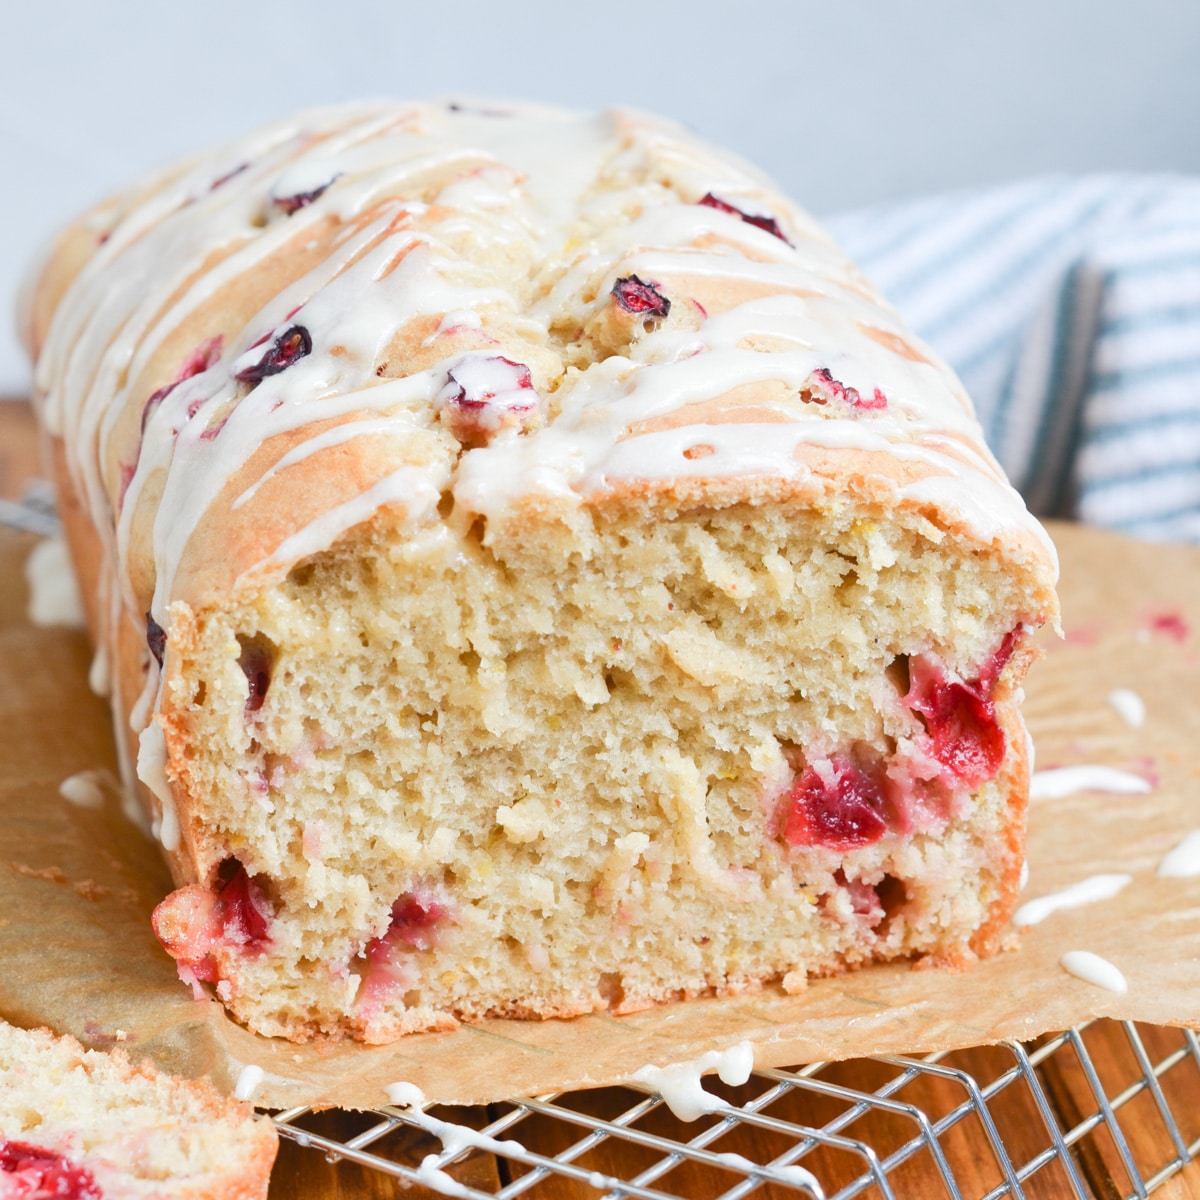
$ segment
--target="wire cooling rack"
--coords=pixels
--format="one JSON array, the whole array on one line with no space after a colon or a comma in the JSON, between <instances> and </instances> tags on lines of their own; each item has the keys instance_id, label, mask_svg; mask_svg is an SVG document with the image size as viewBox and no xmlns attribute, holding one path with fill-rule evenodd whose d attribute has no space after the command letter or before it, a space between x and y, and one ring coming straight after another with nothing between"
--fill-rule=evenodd
<instances>
[{"instance_id":1,"label":"wire cooling rack","mask_svg":"<svg viewBox=\"0 0 1200 1200\"><path fill-rule=\"evenodd\" d=\"M821 1063L790 1070L757 1070L743 1087L731 1088L708 1076L704 1086L727 1101L728 1108L688 1125L675 1120L658 1095L622 1087L517 1100L483 1108L432 1108L424 1119L396 1107L355 1114L295 1109L274 1116L283 1137L402 1181L397 1190L417 1183L438 1194L475 1198L637 1197L646 1200L736 1200L752 1194L844 1200L859 1197L971 1200L1145 1197L1200 1153L1200 1040L1194 1032L1101 1020L1038 1040L920 1057L886 1056L840 1064ZM453 1136L433 1137L429 1116L477 1131L473 1146Z\"/></svg>"}]
</instances>

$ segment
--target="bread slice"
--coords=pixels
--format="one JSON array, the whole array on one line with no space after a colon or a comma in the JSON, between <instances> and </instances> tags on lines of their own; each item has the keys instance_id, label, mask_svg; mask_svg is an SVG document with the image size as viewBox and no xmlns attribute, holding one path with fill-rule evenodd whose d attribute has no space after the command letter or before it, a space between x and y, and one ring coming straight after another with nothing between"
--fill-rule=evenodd
<instances>
[{"instance_id":1,"label":"bread slice","mask_svg":"<svg viewBox=\"0 0 1200 1200\"><path fill-rule=\"evenodd\" d=\"M180 888L155 913L157 934L193 988L208 986L252 1029L295 1038L345 1033L374 1042L486 1015L561 1016L778 984L794 992L810 976L900 956L959 964L992 949L1012 907L1022 854L1028 763L1018 700L1036 626L1056 619L1054 550L986 449L962 387L805 214L748 168L655 117L436 104L372 106L312 113L162 175L68 229L33 290L26 326L47 426L56 439L64 513L128 755Z\"/></svg>"},{"instance_id":2,"label":"bread slice","mask_svg":"<svg viewBox=\"0 0 1200 1200\"><path fill-rule=\"evenodd\" d=\"M178 1079L160 1072L147 1062L133 1065L121 1049L109 1053L84 1049L73 1037L55 1037L49 1030L22 1030L0 1021L0 1197L53 1196L79 1200L261 1200L266 1196L278 1138L270 1121L254 1119L250 1106L221 1096L207 1081Z\"/></svg>"}]
</instances>

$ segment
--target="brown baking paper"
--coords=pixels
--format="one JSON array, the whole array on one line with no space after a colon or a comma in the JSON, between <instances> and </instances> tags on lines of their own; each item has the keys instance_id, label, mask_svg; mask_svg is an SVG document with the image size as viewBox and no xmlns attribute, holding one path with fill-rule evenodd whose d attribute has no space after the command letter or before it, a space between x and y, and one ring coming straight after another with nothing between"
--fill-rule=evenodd
<instances>
[{"instance_id":1,"label":"brown baking paper","mask_svg":"<svg viewBox=\"0 0 1200 1200\"><path fill-rule=\"evenodd\" d=\"M215 1000L194 1001L150 931L149 913L171 884L155 848L121 813L115 794L100 811L81 808L59 796L59 783L77 771L115 768L108 710L86 687L89 652L83 633L29 626L21 564L32 543L22 535L0 532L0 1015L21 1025L45 1024L98 1046L118 1042L184 1075L208 1074L231 1090L243 1064L259 1064L267 1074L255 1100L272 1108L319 1102L354 1108L380 1105L388 1082L409 1080L438 1102L473 1103L616 1082L644 1065L686 1060L749 1038L760 1068L878 1053L943 1050L1061 1029L1096 1015L1200 1027L1200 879L1159 879L1154 872L1161 857L1200 821L1200 550L1135 543L1114 535L1059 524L1053 529L1062 554L1065 642L1053 644L1029 679L1027 715L1041 767L1093 762L1138 772L1157 782L1149 795L1084 794L1031 803L1027 900L1100 872L1128 872L1134 881L1113 899L1058 913L1020 935L1019 947L958 973L891 965L813 982L804 994L790 997L774 986L741 998L696 1000L620 1018L604 1014L546 1022L488 1021L449 1033L410 1036L390 1047L294 1044L254 1036L227 1018ZM1071 949L1093 950L1112 961L1130 982L1123 996L1067 976L1058 959ZM1133 688L1147 703L1145 726L1132 729L1105 700L1114 688Z\"/></svg>"}]
</instances>

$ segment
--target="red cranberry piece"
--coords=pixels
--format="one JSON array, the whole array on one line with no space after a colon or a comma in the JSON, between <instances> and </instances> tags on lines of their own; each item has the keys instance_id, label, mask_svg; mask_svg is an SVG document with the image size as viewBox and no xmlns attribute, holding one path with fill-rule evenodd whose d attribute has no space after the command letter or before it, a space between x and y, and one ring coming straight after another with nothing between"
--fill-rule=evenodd
<instances>
[{"instance_id":1,"label":"red cranberry piece","mask_svg":"<svg viewBox=\"0 0 1200 1200\"><path fill-rule=\"evenodd\" d=\"M780 828L781 835L792 846L816 845L838 851L845 851L875 843L886 831L881 790L869 776L847 758L835 757L820 766L808 766L785 795Z\"/></svg>"},{"instance_id":2,"label":"red cranberry piece","mask_svg":"<svg viewBox=\"0 0 1200 1200\"><path fill-rule=\"evenodd\" d=\"M312 352L312 339L307 329L301 325L293 325L276 337L270 348L256 364L242 369L234 374L235 380L257 384L265 378L282 372Z\"/></svg>"},{"instance_id":3,"label":"red cranberry piece","mask_svg":"<svg viewBox=\"0 0 1200 1200\"><path fill-rule=\"evenodd\" d=\"M223 344L223 334L218 334L195 348L182 364L176 378L176 384L201 373L210 368L219 360Z\"/></svg>"},{"instance_id":4,"label":"red cranberry piece","mask_svg":"<svg viewBox=\"0 0 1200 1200\"><path fill-rule=\"evenodd\" d=\"M642 281L639 277L634 274L616 280L611 293L622 308L631 314L662 318L668 317L672 302L664 295L658 291L656 283Z\"/></svg>"},{"instance_id":5,"label":"red cranberry piece","mask_svg":"<svg viewBox=\"0 0 1200 1200\"><path fill-rule=\"evenodd\" d=\"M198 346L185 358L172 382L158 389L148 398L144 407L141 422L141 428L143 435L149 418L161 402L168 395L182 382L211 368L220 359L223 343L223 335L217 334L212 338Z\"/></svg>"},{"instance_id":6,"label":"red cranberry piece","mask_svg":"<svg viewBox=\"0 0 1200 1200\"><path fill-rule=\"evenodd\" d=\"M857 880L849 881L840 867L834 874L835 882L845 890L854 916L861 919L872 928L879 924L885 914L877 889L873 886Z\"/></svg>"},{"instance_id":7,"label":"red cranberry piece","mask_svg":"<svg viewBox=\"0 0 1200 1200\"><path fill-rule=\"evenodd\" d=\"M121 463L120 468L118 507L122 506L129 487L136 472L136 464ZM140 456L140 445L139 447L139 458Z\"/></svg>"},{"instance_id":8,"label":"red cranberry piece","mask_svg":"<svg viewBox=\"0 0 1200 1200\"><path fill-rule=\"evenodd\" d=\"M887 397L879 388L875 388L872 397L864 397L854 388L844 384L834 378L828 368L820 368L815 370L809 378L801 397L808 402L824 404L832 400L848 403L853 407L866 410L879 410L887 407Z\"/></svg>"},{"instance_id":9,"label":"red cranberry piece","mask_svg":"<svg viewBox=\"0 0 1200 1200\"><path fill-rule=\"evenodd\" d=\"M538 400L528 367L502 356L468 356L458 360L447 372L447 381L438 397L439 406L446 410L454 435L465 442L484 439L506 426L523 424L535 410Z\"/></svg>"},{"instance_id":10,"label":"red cranberry piece","mask_svg":"<svg viewBox=\"0 0 1200 1200\"><path fill-rule=\"evenodd\" d=\"M271 675L276 654L275 647L265 637L238 638L241 648L238 663L247 680L248 696L245 706L246 714L258 712L264 703L271 680Z\"/></svg>"},{"instance_id":11,"label":"red cranberry piece","mask_svg":"<svg viewBox=\"0 0 1200 1200\"><path fill-rule=\"evenodd\" d=\"M1153 633L1166 637L1181 644L1187 641L1189 630L1187 622L1178 612L1166 612L1152 616L1150 623L1150 628Z\"/></svg>"},{"instance_id":12,"label":"red cranberry piece","mask_svg":"<svg viewBox=\"0 0 1200 1200\"><path fill-rule=\"evenodd\" d=\"M308 191L296 193L285 197L272 196L272 203L286 214L289 215L311 204L321 196L339 176L335 175L324 183Z\"/></svg>"},{"instance_id":13,"label":"red cranberry piece","mask_svg":"<svg viewBox=\"0 0 1200 1200\"><path fill-rule=\"evenodd\" d=\"M166 642L166 633L149 612L146 612L146 640L150 650L160 667L163 665Z\"/></svg>"},{"instance_id":14,"label":"red cranberry piece","mask_svg":"<svg viewBox=\"0 0 1200 1200\"><path fill-rule=\"evenodd\" d=\"M1007 634L996 651L985 661L976 679L965 681L951 678L933 655L924 654L909 659L910 687L902 702L925 719L933 757L963 784L974 787L995 776L1003 760L1006 748L1004 734L997 720L992 695L998 679L1014 650L1017 633L1016 629Z\"/></svg>"},{"instance_id":15,"label":"red cranberry piece","mask_svg":"<svg viewBox=\"0 0 1200 1200\"><path fill-rule=\"evenodd\" d=\"M157 905L152 915L152 925L156 936L169 955L177 961L180 979L191 985L196 999L204 998L199 986L200 981L215 982L218 977L218 969L213 955L214 947L222 939L222 920L217 897L212 891L198 884L191 884L172 892Z\"/></svg>"},{"instance_id":16,"label":"red cranberry piece","mask_svg":"<svg viewBox=\"0 0 1200 1200\"><path fill-rule=\"evenodd\" d=\"M238 859L230 859L223 866L223 871L233 864L232 871L218 892L217 910L223 938L249 952L259 951L270 942L269 925L273 912L261 889L248 874Z\"/></svg>"},{"instance_id":17,"label":"red cranberry piece","mask_svg":"<svg viewBox=\"0 0 1200 1200\"><path fill-rule=\"evenodd\" d=\"M424 951L437 945L438 928L448 915L446 907L430 897L406 892L392 905L390 925L386 933L369 941L363 951L367 964L360 997L368 1008L390 992L408 990L420 980L418 968L406 948Z\"/></svg>"},{"instance_id":18,"label":"red cranberry piece","mask_svg":"<svg viewBox=\"0 0 1200 1200\"><path fill-rule=\"evenodd\" d=\"M210 186L210 190L216 190L232 179L236 177L249 169L250 163L244 162L217 178Z\"/></svg>"},{"instance_id":19,"label":"red cranberry piece","mask_svg":"<svg viewBox=\"0 0 1200 1200\"><path fill-rule=\"evenodd\" d=\"M783 232L776 218L771 216L747 213L734 205L708 192L698 203L738 217L743 221L769 233L791 246L791 242Z\"/></svg>"},{"instance_id":20,"label":"red cranberry piece","mask_svg":"<svg viewBox=\"0 0 1200 1200\"><path fill-rule=\"evenodd\" d=\"M976 682L978 691L990 699L999 677L1010 659L1015 648L1018 630L1014 629L1005 635L996 651L981 666Z\"/></svg>"},{"instance_id":21,"label":"red cranberry piece","mask_svg":"<svg viewBox=\"0 0 1200 1200\"><path fill-rule=\"evenodd\" d=\"M19 1187L15 1195L28 1197L32 1200L102 1200L102 1193L88 1169L53 1151L24 1142L0 1140L0 1173L22 1176L14 1183Z\"/></svg>"},{"instance_id":22,"label":"red cranberry piece","mask_svg":"<svg viewBox=\"0 0 1200 1200\"><path fill-rule=\"evenodd\" d=\"M436 943L434 933L436 926L448 915L445 907L431 898L408 893L399 898L392 906L389 929L385 937L395 942L400 942L421 950L431 949Z\"/></svg>"}]
</instances>

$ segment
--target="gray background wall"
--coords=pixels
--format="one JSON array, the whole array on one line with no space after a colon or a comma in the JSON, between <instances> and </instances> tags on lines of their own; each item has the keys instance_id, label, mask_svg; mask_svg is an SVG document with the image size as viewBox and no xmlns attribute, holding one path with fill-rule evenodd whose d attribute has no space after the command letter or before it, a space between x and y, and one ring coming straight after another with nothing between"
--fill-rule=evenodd
<instances>
[{"instance_id":1,"label":"gray background wall","mask_svg":"<svg viewBox=\"0 0 1200 1200\"><path fill-rule=\"evenodd\" d=\"M26 260L62 220L148 167L302 106L365 95L419 96L452 92L520 96L586 108L617 102L666 112L759 163L818 214L918 193L1063 170L1200 170L1200 0L628 0L592 5L561 0L362 0L255 3L250 0L121 0L107 5L90 0L0 0L0 164L0 293L12 296ZM7 321L0 328L0 394L22 394L28 386L28 371Z\"/></svg>"}]
</instances>

